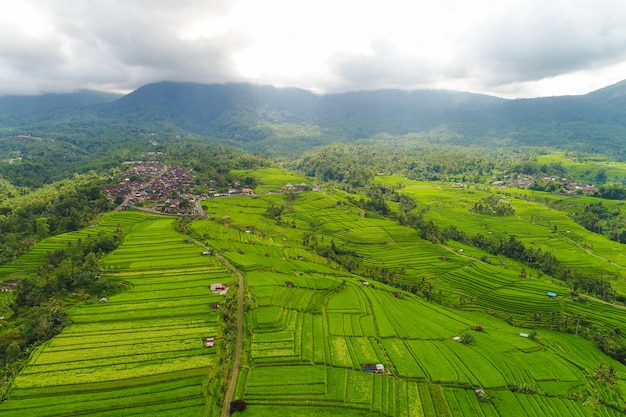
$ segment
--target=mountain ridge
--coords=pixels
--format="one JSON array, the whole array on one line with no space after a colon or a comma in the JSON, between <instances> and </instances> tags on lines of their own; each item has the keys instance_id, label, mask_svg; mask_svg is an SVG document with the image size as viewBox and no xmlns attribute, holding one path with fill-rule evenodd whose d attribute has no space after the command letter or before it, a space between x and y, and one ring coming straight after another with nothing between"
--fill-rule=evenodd
<instances>
[{"instance_id":1,"label":"mountain ridge","mask_svg":"<svg viewBox=\"0 0 626 417\"><path fill-rule=\"evenodd\" d=\"M281 88L243 83L210 84L164 81L145 85L126 95L111 100L111 96L81 102L75 98L57 106L31 104L30 111L19 112L17 107L10 113L0 111L0 129L39 131L43 135L49 130L71 129L79 146L84 137L116 132L157 131L198 136L210 141L224 141L248 151L259 151L273 156L304 151L320 145L337 142L349 143L359 140L377 141L380 136L400 137L406 147L422 146L428 142L465 146L550 146L564 149L603 152L619 159L626 159L626 146L620 138L626 137L626 80L583 95L522 99L506 99L482 94L445 90L404 90L394 89L325 94L321 95L297 88ZM418 144L411 137L419 136L422 142Z\"/></svg>"},{"instance_id":2,"label":"mountain ridge","mask_svg":"<svg viewBox=\"0 0 626 417\"><path fill-rule=\"evenodd\" d=\"M39 95L28 96L18 95L10 95L0 96L0 114L30 113L44 111L69 108L78 108L113 102L123 95L112 93L85 89L70 93L50 93Z\"/></svg>"}]
</instances>

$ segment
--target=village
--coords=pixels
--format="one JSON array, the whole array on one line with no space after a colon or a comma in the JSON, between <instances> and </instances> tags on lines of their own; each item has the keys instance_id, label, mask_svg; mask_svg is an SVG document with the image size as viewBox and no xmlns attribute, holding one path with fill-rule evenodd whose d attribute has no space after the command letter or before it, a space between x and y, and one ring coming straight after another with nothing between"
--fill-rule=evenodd
<instances>
[{"instance_id":1,"label":"village","mask_svg":"<svg viewBox=\"0 0 626 417\"><path fill-rule=\"evenodd\" d=\"M106 188L102 190L107 196L117 202L121 211L133 206L148 206L152 209L160 212L174 214L196 214L196 202L200 197L191 193L195 185L195 177L183 168L174 165L170 166L156 160L139 160L135 161L126 161L122 164L129 168L120 174L120 181L117 185Z\"/></svg>"},{"instance_id":2,"label":"village","mask_svg":"<svg viewBox=\"0 0 626 417\"><path fill-rule=\"evenodd\" d=\"M116 185L105 188L101 191L118 204L118 210L125 210L131 207L137 207L160 213L178 215L205 215L199 202L211 198L237 196L250 196L255 195L253 189L241 186L240 182L236 180L229 184L226 192L217 192L216 185L213 180L209 181L209 194L194 194L193 191L197 185L196 177L186 169L174 165L170 166L152 158L158 157L157 152L144 155L152 159L146 160L126 161L122 164L129 168L120 174L120 182ZM305 183L298 184L286 184L279 192L291 191L296 192L311 190L316 191L320 189L315 186L311 187Z\"/></svg>"},{"instance_id":3,"label":"village","mask_svg":"<svg viewBox=\"0 0 626 417\"><path fill-rule=\"evenodd\" d=\"M592 195L596 194L599 190L597 186L592 184L587 184L564 178L528 176L519 176L516 178L505 181L496 181L491 183L491 185L503 188L513 188L536 189L537 184L543 183L547 185L545 191L554 192L565 195L576 195L583 194Z\"/></svg>"}]
</instances>

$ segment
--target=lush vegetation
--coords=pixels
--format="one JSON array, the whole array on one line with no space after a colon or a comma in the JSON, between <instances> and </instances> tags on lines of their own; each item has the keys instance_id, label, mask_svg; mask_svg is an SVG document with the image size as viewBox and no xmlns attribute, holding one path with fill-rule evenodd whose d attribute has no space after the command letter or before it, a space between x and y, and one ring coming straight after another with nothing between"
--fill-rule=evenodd
<instances>
[{"instance_id":1,"label":"lush vegetation","mask_svg":"<svg viewBox=\"0 0 626 417\"><path fill-rule=\"evenodd\" d=\"M58 334L71 322L66 308L84 300L92 300L120 290L120 285L100 276L100 259L118 246L123 236L123 229L105 221L96 228L67 236L62 235L42 241L35 254L40 253L36 258L25 256L5 267L3 271L5 276L3 291L12 291L11 297L4 300L3 311L3 325L0 334L0 357L4 365L1 376L3 396L36 347Z\"/></svg>"},{"instance_id":2,"label":"lush vegetation","mask_svg":"<svg viewBox=\"0 0 626 417\"><path fill-rule=\"evenodd\" d=\"M308 123L317 101L289 116L290 104L301 92L258 99L264 111L252 114L244 99L250 88L241 86L234 96L225 85L219 95L229 109L204 102L209 111L191 117L180 111L172 121L162 100L157 111L122 112L114 106L82 117L98 119L110 111L123 122L110 142L81 138L87 124L70 133L52 134L47 127L3 141L0 190L0 282L16 282L12 292L0 292L0 353L4 401L0 405L0 415L218 415L225 410L230 371L238 349L237 328L243 328L241 359L232 408L245 415L512 416L516 415L615 416L626 413L626 326L623 319L626 300L623 203L626 166L576 152L554 154L546 149L461 148L451 145L451 132L430 132L443 142L422 150L426 137L391 122L403 115L386 112L385 133L356 116L354 126L342 126L345 141L363 137L361 146L331 145L303 154L277 168L269 159L187 136L190 130L264 149L290 144L294 135L303 139L283 154L301 152L307 140L323 144L333 133L341 114L329 115L324 128ZM195 174L195 194L223 193L235 185L254 189L255 195L202 200L207 217L167 217L133 211L111 212L114 205L100 190L120 181L124 160L132 161L150 151L164 164L180 166ZM172 125L152 134L147 122L131 134L124 125L148 116ZM122 101L128 111L147 94L154 98L164 93L154 87ZM377 94L365 95L369 104L358 107L373 120ZM237 318L238 294L244 294L243 321ZM217 282L231 287L225 295L210 290ZM376 145L384 141L400 146L401 150ZM67 157L54 168L52 160L66 153ZM235 286L237 273L243 277L244 287ZM167 98L178 89L169 84ZM72 120L64 110L63 124Z\"/></svg>"},{"instance_id":3,"label":"lush vegetation","mask_svg":"<svg viewBox=\"0 0 626 417\"><path fill-rule=\"evenodd\" d=\"M131 409L133 415L159 415L168 414L197 416L205 412L218 413L223 378L221 373L228 371L221 364L228 351L220 336L220 317L225 308L213 310L211 304L221 305L225 296L210 292L209 285L217 282L230 284L230 274L210 257L202 256L203 248L189 241L175 231L175 219L137 213L126 212L108 216L102 226L116 224L128 232L119 248L105 257L100 266L101 274L97 281L123 282L129 289L121 293L106 292L107 298L92 298L74 307L68 315L70 323L61 334L33 350L28 365L16 378L7 401L0 406L0 415L13 415L20 413L34 416L108 413L112 415L126 415ZM214 348L205 348L205 339L211 337L218 339Z\"/></svg>"},{"instance_id":4,"label":"lush vegetation","mask_svg":"<svg viewBox=\"0 0 626 417\"><path fill-rule=\"evenodd\" d=\"M263 415L282 412L293 416L321 412L391 415L526 415L529 406L539 415L588 415L587 401L597 413L621 413L625 404L615 396L614 386L595 376L610 366L623 371L623 366L592 345L601 330L618 329L604 341L620 343L622 309L605 304L590 297L572 296L566 284L500 254L492 255L468 245L434 244L419 237L418 231L362 210L348 201L352 198L339 191L319 193L304 193L294 198L282 195L221 199L205 203L211 219L193 223L190 227L196 236L203 237L244 273L250 293L248 328L249 358L237 387L237 395L247 402L246 414ZM377 375L361 371L362 364L382 363L391 374ZM495 224L499 218L470 211L471 201L464 202L467 211L479 225L485 217ZM459 189L467 200L482 201L481 192ZM404 194L413 187L439 189L427 184L414 184L405 180ZM487 396L480 400L473 389L483 389ZM412 296L411 288L424 288L429 292L413 291L421 297ZM553 290L559 295L556 301L545 295ZM279 207L281 217L270 215ZM450 185L440 193L455 191ZM546 227L545 235L554 233Z\"/></svg>"},{"instance_id":5,"label":"lush vegetation","mask_svg":"<svg viewBox=\"0 0 626 417\"><path fill-rule=\"evenodd\" d=\"M365 142L405 149L425 148L435 144L448 148L452 146L479 146L490 149L521 146L544 147L546 143L553 149L602 153L623 160L625 153L622 138L625 134L623 95L625 86L624 82L581 96L512 100L462 92L428 90L408 91L393 90L352 92L341 94L317 95L304 90L240 84L206 85L186 83L163 82L144 86L112 103L96 105L90 103L106 103L113 98L82 100L39 98L39 101L5 97L0 102L0 136L15 150L14 138L40 138L48 141L49 155L57 155L56 165L68 168L72 162L84 164L95 157L111 154L113 150L146 151L155 139L159 142L195 136L231 144L247 150L278 156L299 157L303 152L319 146L340 142L346 143ZM35 168L55 169L51 159L41 158L31 162ZM33 154L25 152L23 156L25 161Z\"/></svg>"},{"instance_id":6,"label":"lush vegetation","mask_svg":"<svg viewBox=\"0 0 626 417\"><path fill-rule=\"evenodd\" d=\"M4 263L15 258L28 250L36 241L50 236L69 231L76 231L87 226L100 214L112 210L113 205L101 192L99 188L105 184L100 175L93 173L87 175L75 176L71 179L40 188L33 192L18 196L5 195L3 201L0 201L0 263Z\"/></svg>"}]
</instances>

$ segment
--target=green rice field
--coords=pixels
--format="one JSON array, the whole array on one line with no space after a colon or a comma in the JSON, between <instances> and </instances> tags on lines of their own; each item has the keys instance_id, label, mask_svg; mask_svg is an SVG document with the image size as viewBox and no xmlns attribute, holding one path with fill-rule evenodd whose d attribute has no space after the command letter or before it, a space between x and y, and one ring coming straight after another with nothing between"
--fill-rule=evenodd
<instances>
[{"instance_id":1,"label":"green rice field","mask_svg":"<svg viewBox=\"0 0 626 417\"><path fill-rule=\"evenodd\" d=\"M174 219L136 213L120 213L109 216L102 225L120 223L127 231L124 243L104 260L105 276L126 281L130 287L129 291L109 297L106 303L89 303L76 306L70 313L72 324L60 334L37 348L28 365L17 377L6 401L0 405L0 415L56 416L61 415L163 415L194 416L219 413L218 399L207 392L207 382L215 370L218 348L204 348L203 338L216 337L216 344L220 344L218 314L210 309L211 302L220 302L223 296L210 293L209 285L213 283L233 283L230 274L215 262L214 258L201 255L202 249L188 242L173 229Z\"/></svg>"},{"instance_id":2,"label":"green rice field","mask_svg":"<svg viewBox=\"0 0 626 417\"><path fill-rule=\"evenodd\" d=\"M221 303L225 296L210 292L213 283L234 284L234 279L218 259L222 257L245 278L242 362L233 397L248 404L241 416L538 416L621 416L625 407L626 367L603 353L581 334L592 326L615 328L618 335L626 334L625 309L588 297L586 303L576 302L562 282L530 270L528 276L520 276L521 263L453 242L434 244L419 237L418 231L367 213L348 203L347 196L338 190L299 193L292 202L280 194L218 198L202 202L209 218L191 222L188 237L175 232L175 218L128 212L107 216L92 231L119 223L127 231L122 245L104 259L104 273L127 282L130 290L110 297L107 303L81 303L71 311L72 326L37 348L0 408L0 415L56 416L189 415L219 415L225 382L216 372L223 346L219 314L210 308L210 303ZM468 234L482 233L497 239L514 233L525 244L552 250L562 262L583 271L622 278L626 262L618 245L584 230L556 209L549 211L520 194L506 196L516 208L516 215L498 219L467 211L491 191L405 181L403 192L430 208L424 214L438 224L453 224ZM614 386L600 386L592 374L600 362L617 368L617 380ZM559 321L586 318L580 334L557 331ZM272 187L297 179L272 171ZM265 215L269 207L285 206L279 219ZM35 266L38 258L32 252L16 261ZM202 347L205 337L216 337L216 349ZM428 290L423 298L406 289L414 286ZM396 183L396 177L380 177L378 181ZM220 256L200 255L207 247ZM9 265L6 277L20 268ZM377 279L387 272L385 284ZM338 256L321 256L331 250Z\"/></svg>"},{"instance_id":3,"label":"green rice field","mask_svg":"<svg viewBox=\"0 0 626 417\"><path fill-rule=\"evenodd\" d=\"M597 363L608 361L619 367L622 376L625 368L602 354L590 342L576 336L543 329L535 340L519 336L538 324L530 316L539 313L547 319L551 313L564 314L570 303L546 297L547 290L567 294L566 288L547 277L528 279L519 277L519 266L510 260L505 265L484 263L478 259L485 253L437 245L421 240L416 232L385 220L370 218L331 193L302 193L279 225L263 215L263 207L280 204L280 196L241 197L210 201L206 209L216 217L193 224L194 231L215 247L228 248L222 254L244 272L252 303L248 323L248 359L237 385L236 396L248 402L244 415L373 415L390 416L525 415L529 406L537 416L617 415L613 409L599 405L591 409L574 397L589 387L589 374ZM331 261L303 252L302 238L313 229L319 241L358 253L358 263L366 270L387 266L403 272L397 278L406 281L426 279L441 290L442 303L431 302L373 280L365 283L364 277L350 274ZM363 372L362 364L383 364L386 372L379 374ZM475 337L472 346L457 342L453 337L469 332ZM590 302L587 314L600 320L600 303ZM534 387L531 395L511 392L512 385ZM485 389L492 401L479 401L473 390ZM612 309L605 319L621 317L622 312ZM513 316L513 327L502 318ZM221 220L226 213L232 213L227 221ZM472 330L479 323L484 330ZM468 302L460 305L459 296Z\"/></svg>"}]
</instances>

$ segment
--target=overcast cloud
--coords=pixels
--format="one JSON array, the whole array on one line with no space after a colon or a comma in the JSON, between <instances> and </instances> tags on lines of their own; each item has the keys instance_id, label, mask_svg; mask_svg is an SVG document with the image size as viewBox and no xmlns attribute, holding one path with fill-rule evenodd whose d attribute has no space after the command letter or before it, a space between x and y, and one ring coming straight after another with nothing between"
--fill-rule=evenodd
<instances>
[{"instance_id":1,"label":"overcast cloud","mask_svg":"<svg viewBox=\"0 0 626 417\"><path fill-rule=\"evenodd\" d=\"M243 81L280 86L293 86L321 92L387 88L442 88L478 92L507 97L525 97L583 93L626 79L626 3L622 0L421 0L410 2L403 0L263 0L19 0L0 4L0 94L29 94L71 91L82 88L127 92L149 82L167 80L212 83Z\"/></svg>"}]
</instances>

